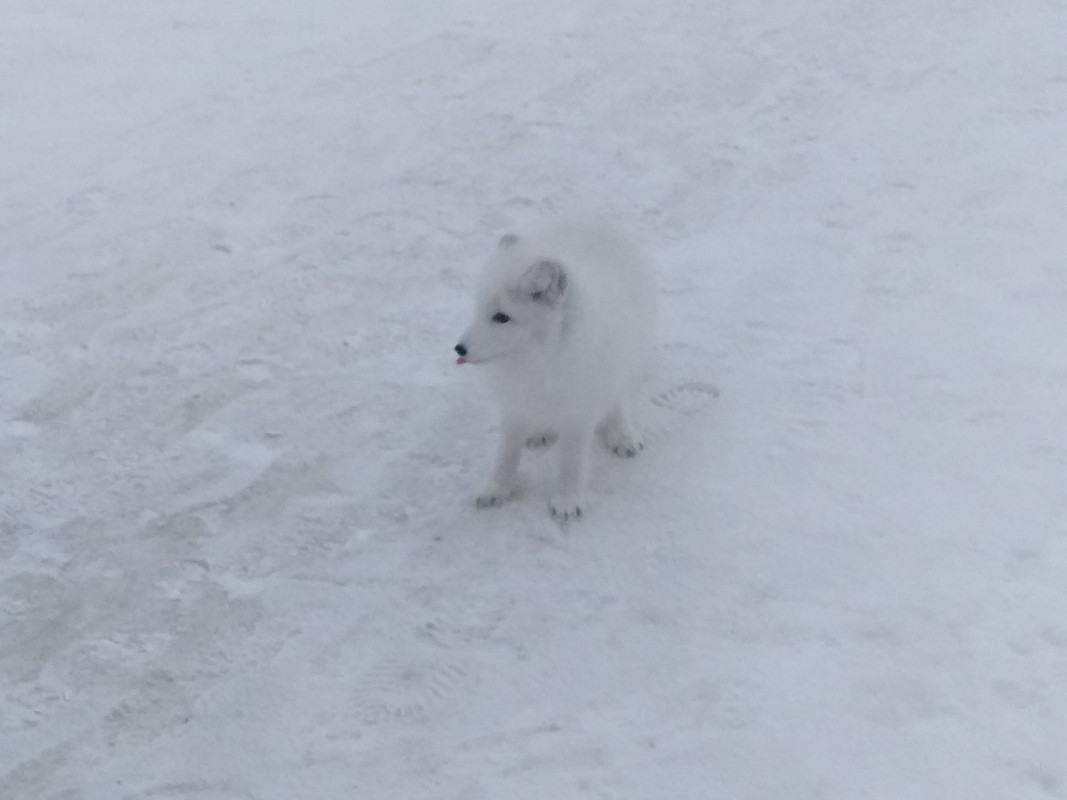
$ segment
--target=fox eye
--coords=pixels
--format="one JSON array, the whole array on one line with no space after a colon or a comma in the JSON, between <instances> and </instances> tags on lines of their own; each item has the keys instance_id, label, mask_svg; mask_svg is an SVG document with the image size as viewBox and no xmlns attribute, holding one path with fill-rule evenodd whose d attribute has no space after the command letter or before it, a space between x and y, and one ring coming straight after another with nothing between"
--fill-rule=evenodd
<instances>
[{"instance_id":1,"label":"fox eye","mask_svg":"<svg viewBox=\"0 0 1067 800\"><path fill-rule=\"evenodd\" d=\"M491 318L493 322L500 323L507 323L511 318L506 314L502 312L497 312Z\"/></svg>"}]
</instances>

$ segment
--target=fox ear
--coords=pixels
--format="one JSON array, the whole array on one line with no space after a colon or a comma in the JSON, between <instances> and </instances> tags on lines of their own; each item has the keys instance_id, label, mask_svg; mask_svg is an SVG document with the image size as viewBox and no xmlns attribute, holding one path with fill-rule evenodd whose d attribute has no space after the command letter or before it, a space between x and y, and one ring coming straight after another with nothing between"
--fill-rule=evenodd
<instances>
[{"instance_id":1,"label":"fox ear","mask_svg":"<svg viewBox=\"0 0 1067 800\"><path fill-rule=\"evenodd\" d=\"M512 233L506 233L499 239L498 248L502 250L509 249L518 243L519 237Z\"/></svg>"},{"instance_id":2,"label":"fox ear","mask_svg":"<svg viewBox=\"0 0 1067 800\"><path fill-rule=\"evenodd\" d=\"M521 283L522 292L536 302L544 303L550 306L556 306L563 297L567 284L567 278L565 270L559 262L551 260L543 260L531 266L524 274Z\"/></svg>"}]
</instances>

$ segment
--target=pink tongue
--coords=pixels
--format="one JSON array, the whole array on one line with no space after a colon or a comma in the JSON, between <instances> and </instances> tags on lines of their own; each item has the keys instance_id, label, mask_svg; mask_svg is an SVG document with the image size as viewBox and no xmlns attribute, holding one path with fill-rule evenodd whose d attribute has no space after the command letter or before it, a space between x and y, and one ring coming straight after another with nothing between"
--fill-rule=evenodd
<instances>
[{"instance_id":1,"label":"pink tongue","mask_svg":"<svg viewBox=\"0 0 1067 800\"><path fill-rule=\"evenodd\" d=\"M458 357L460 358L457 358L456 363L458 365L462 365L466 363L466 359L462 357Z\"/></svg>"}]
</instances>

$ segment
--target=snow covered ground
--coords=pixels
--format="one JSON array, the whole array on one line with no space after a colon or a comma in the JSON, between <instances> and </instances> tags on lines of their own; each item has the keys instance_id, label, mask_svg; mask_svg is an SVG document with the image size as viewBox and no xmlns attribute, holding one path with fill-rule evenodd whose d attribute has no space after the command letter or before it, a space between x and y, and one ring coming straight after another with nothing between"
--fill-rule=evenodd
<instances>
[{"instance_id":1,"label":"snow covered ground","mask_svg":"<svg viewBox=\"0 0 1067 800\"><path fill-rule=\"evenodd\" d=\"M182 2L8 0L0 11L0 791L3 800L556 799L1067 798L1067 4L1061 0L811 0L547 0ZM642 411L650 446L633 462L596 457L588 518L564 528L550 521L542 495L544 457L530 459L525 496L501 510L476 511L470 499L489 461L494 419L472 371L451 364L474 272L500 232L572 208L601 209L630 222L657 256L664 299L663 367Z\"/></svg>"}]
</instances>

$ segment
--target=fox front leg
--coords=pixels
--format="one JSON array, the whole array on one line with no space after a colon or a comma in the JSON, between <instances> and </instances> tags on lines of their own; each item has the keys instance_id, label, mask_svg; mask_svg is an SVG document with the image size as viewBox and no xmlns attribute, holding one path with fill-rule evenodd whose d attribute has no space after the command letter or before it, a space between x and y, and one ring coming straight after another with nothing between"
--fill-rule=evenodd
<instances>
[{"instance_id":1,"label":"fox front leg","mask_svg":"<svg viewBox=\"0 0 1067 800\"><path fill-rule=\"evenodd\" d=\"M491 475L477 495L475 501L477 506L482 508L501 505L514 496L518 486L518 469L526 437L526 433L523 427L513 422L505 421L502 425L495 462Z\"/></svg>"}]
</instances>

